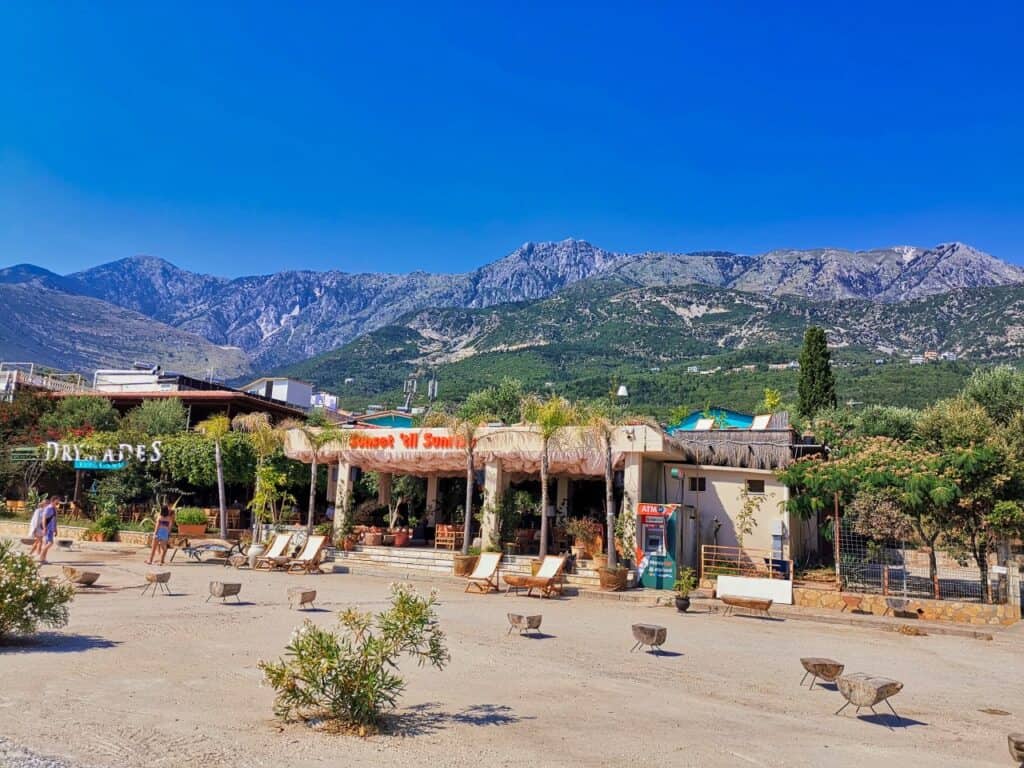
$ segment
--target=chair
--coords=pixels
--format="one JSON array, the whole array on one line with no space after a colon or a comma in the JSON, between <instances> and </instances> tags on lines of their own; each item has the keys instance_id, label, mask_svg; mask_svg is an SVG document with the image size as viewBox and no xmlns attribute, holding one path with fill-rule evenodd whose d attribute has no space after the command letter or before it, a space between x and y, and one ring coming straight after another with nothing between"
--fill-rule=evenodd
<instances>
[{"instance_id":1,"label":"chair","mask_svg":"<svg viewBox=\"0 0 1024 768\"><path fill-rule=\"evenodd\" d=\"M501 553L486 552L480 555L473 571L469 576L465 592L469 592L472 587L482 594L500 590L497 580L497 570L502 557Z\"/></svg>"},{"instance_id":2,"label":"chair","mask_svg":"<svg viewBox=\"0 0 1024 768\"><path fill-rule=\"evenodd\" d=\"M273 570L288 565L286 551L292 537L290 533L278 533L275 537L270 546L265 553L257 558L254 569L262 569Z\"/></svg>"},{"instance_id":3,"label":"chair","mask_svg":"<svg viewBox=\"0 0 1024 768\"><path fill-rule=\"evenodd\" d=\"M287 563L286 572L292 574L298 573L313 574L319 574L320 559L328 537L323 535L308 536L304 547L299 556L292 559Z\"/></svg>"},{"instance_id":4,"label":"chair","mask_svg":"<svg viewBox=\"0 0 1024 768\"><path fill-rule=\"evenodd\" d=\"M543 561L536 575L527 578L527 596L532 595L533 589L539 589L541 598L549 597L556 592L561 594L562 590L561 578L566 561L566 556L546 556Z\"/></svg>"}]
</instances>

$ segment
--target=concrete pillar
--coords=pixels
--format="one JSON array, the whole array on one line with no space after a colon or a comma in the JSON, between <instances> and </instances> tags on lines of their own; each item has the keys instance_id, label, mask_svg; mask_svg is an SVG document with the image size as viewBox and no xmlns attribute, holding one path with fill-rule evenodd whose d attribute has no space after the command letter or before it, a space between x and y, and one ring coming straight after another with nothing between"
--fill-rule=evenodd
<instances>
[{"instance_id":1,"label":"concrete pillar","mask_svg":"<svg viewBox=\"0 0 1024 768\"><path fill-rule=\"evenodd\" d=\"M570 497L569 499L570 489L570 479L566 476L557 476L556 479L557 484L556 489L556 499L555 503L556 515L567 515L569 511Z\"/></svg>"},{"instance_id":2,"label":"concrete pillar","mask_svg":"<svg viewBox=\"0 0 1024 768\"><path fill-rule=\"evenodd\" d=\"M499 524L496 512L498 505L509 486L509 478L499 461L491 461L486 464L485 468L483 516L481 522L481 543L483 548L500 546L499 533Z\"/></svg>"},{"instance_id":3,"label":"concrete pillar","mask_svg":"<svg viewBox=\"0 0 1024 768\"><path fill-rule=\"evenodd\" d=\"M335 535L341 530L352 511L350 507L353 488L352 474L352 468L350 464L343 462L333 468L336 476L335 485L335 512L333 527Z\"/></svg>"},{"instance_id":4,"label":"concrete pillar","mask_svg":"<svg viewBox=\"0 0 1024 768\"><path fill-rule=\"evenodd\" d=\"M386 506L390 506L392 495L392 481L393 477L391 473L382 473L378 475L379 479L378 484L378 504Z\"/></svg>"},{"instance_id":5,"label":"concrete pillar","mask_svg":"<svg viewBox=\"0 0 1024 768\"><path fill-rule=\"evenodd\" d=\"M338 466L335 464L330 464L327 469L327 482L326 497L329 501L335 499L337 491L336 488L338 473Z\"/></svg>"},{"instance_id":6,"label":"concrete pillar","mask_svg":"<svg viewBox=\"0 0 1024 768\"><path fill-rule=\"evenodd\" d=\"M636 452L632 452L625 455L625 461L623 483L623 514L628 514L633 518L635 533L639 536L638 506L642 501L643 465L643 454Z\"/></svg>"},{"instance_id":7,"label":"concrete pillar","mask_svg":"<svg viewBox=\"0 0 1024 768\"><path fill-rule=\"evenodd\" d=\"M439 478L437 474L431 474L427 476L426 497L425 505L426 507L426 517L428 524L432 526L436 525L437 499L438 494Z\"/></svg>"}]
</instances>

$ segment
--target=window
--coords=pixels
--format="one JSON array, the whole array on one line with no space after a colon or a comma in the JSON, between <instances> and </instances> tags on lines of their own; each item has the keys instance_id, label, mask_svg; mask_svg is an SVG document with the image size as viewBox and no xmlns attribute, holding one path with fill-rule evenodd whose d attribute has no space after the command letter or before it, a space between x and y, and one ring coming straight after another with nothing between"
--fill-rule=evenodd
<instances>
[{"instance_id":1,"label":"window","mask_svg":"<svg viewBox=\"0 0 1024 768\"><path fill-rule=\"evenodd\" d=\"M706 489L706 477L689 477L689 492L704 492Z\"/></svg>"},{"instance_id":2,"label":"window","mask_svg":"<svg viewBox=\"0 0 1024 768\"><path fill-rule=\"evenodd\" d=\"M755 480L749 478L746 482L746 488L748 493L753 494L765 494L765 481L760 479Z\"/></svg>"}]
</instances>

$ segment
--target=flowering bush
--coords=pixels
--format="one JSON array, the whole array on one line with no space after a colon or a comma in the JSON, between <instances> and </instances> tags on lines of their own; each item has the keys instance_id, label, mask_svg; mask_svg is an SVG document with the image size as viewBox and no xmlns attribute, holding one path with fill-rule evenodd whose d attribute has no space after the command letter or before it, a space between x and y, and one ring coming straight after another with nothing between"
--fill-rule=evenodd
<instances>
[{"instance_id":1,"label":"flowering bush","mask_svg":"<svg viewBox=\"0 0 1024 768\"><path fill-rule=\"evenodd\" d=\"M391 588L391 607L376 615L348 608L339 615L340 633L319 627L307 620L293 632L284 658L276 662L261 661L259 665L267 681L276 691L274 714L284 720L321 718L358 731L362 735L377 728L385 708L394 708L406 682L396 673L398 657L409 655L421 665L428 663L441 670L450 659L444 644L445 637L436 624L436 593L424 597L408 584L393 584Z\"/></svg>"},{"instance_id":2,"label":"flowering bush","mask_svg":"<svg viewBox=\"0 0 1024 768\"><path fill-rule=\"evenodd\" d=\"M38 566L29 556L15 551L12 543L0 540L0 640L14 634L28 635L36 632L40 624L52 627L66 626L68 619L68 604L74 596L73 587L54 583L41 578L38 573Z\"/></svg>"}]
</instances>

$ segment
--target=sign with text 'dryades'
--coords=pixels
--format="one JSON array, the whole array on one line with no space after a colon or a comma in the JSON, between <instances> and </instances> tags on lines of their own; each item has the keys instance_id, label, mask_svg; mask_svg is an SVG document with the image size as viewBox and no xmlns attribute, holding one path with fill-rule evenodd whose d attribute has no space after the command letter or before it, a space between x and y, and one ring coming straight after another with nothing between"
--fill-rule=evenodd
<instances>
[{"instance_id":1,"label":"sign with text 'dryades'","mask_svg":"<svg viewBox=\"0 0 1024 768\"><path fill-rule=\"evenodd\" d=\"M75 464L75 469L120 469L129 461L156 463L162 459L162 441L156 439L149 444L134 444L122 443L115 447L103 449L98 455L94 449L86 449L79 445L54 441L47 442L45 446L45 460L50 461L57 461ZM104 466L77 466L80 464L106 465Z\"/></svg>"}]
</instances>

